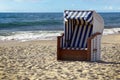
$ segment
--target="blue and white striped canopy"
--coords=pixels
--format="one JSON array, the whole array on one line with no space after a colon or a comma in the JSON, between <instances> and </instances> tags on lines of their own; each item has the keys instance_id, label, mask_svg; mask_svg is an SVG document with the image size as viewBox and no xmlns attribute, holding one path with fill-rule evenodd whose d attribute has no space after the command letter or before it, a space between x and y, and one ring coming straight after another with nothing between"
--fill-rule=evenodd
<instances>
[{"instance_id":1,"label":"blue and white striped canopy","mask_svg":"<svg viewBox=\"0 0 120 80\"><path fill-rule=\"evenodd\" d=\"M65 20L72 19L82 20L88 23L92 23L93 17L93 11L79 11L69 10L65 10L64 12L64 16Z\"/></svg>"},{"instance_id":2,"label":"blue and white striped canopy","mask_svg":"<svg viewBox=\"0 0 120 80\"><path fill-rule=\"evenodd\" d=\"M64 48L72 48L79 49L84 48L84 50L87 46L87 38L91 36L92 35L93 27L93 23L92 25L93 19L93 11L77 11L69 10L65 10L64 13L65 25L65 29L64 27L65 34L61 41L61 47Z\"/></svg>"},{"instance_id":3,"label":"blue and white striped canopy","mask_svg":"<svg viewBox=\"0 0 120 80\"><path fill-rule=\"evenodd\" d=\"M64 13L64 23L65 27L64 28L64 33L65 31L63 38L61 38L61 48L66 49L78 49L76 50L82 49L86 49L87 47L87 39L93 34L95 33L93 32L102 32L104 28L104 21L100 15L99 15L94 11L85 11L69 10L65 10Z\"/></svg>"}]
</instances>

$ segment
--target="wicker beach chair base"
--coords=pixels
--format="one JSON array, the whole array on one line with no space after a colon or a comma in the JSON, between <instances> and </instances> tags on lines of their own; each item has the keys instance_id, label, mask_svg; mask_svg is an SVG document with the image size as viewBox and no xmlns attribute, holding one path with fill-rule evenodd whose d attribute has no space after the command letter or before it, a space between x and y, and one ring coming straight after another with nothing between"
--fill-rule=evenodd
<instances>
[{"instance_id":1,"label":"wicker beach chair base","mask_svg":"<svg viewBox=\"0 0 120 80\"><path fill-rule=\"evenodd\" d=\"M87 49L81 50L76 50L68 49L64 49L60 48L60 39L65 35L59 36L57 38L57 60L72 60L85 61L91 61L91 46L92 40L97 36L102 34L98 32L96 33L87 39ZM97 49L93 49L93 53L95 51L97 51Z\"/></svg>"}]
</instances>

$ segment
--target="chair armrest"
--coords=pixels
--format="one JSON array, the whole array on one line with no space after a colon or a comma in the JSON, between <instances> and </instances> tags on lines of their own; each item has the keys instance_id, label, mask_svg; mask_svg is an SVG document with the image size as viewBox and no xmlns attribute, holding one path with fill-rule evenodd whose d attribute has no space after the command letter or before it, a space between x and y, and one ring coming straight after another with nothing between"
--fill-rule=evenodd
<instances>
[{"instance_id":1,"label":"chair armrest","mask_svg":"<svg viewBox=\"0 0 120 80\"><path fill-rule=\"evenodd\" d=\"M61 33L61 36L57 36L57 40L59 38L62 38L64 35L64 33Z\"/></svg>"},{"instance_id":2,"label":"chair armrest","mask_svg":"<svg viewBox=\"0 0 120 80\"><path fill-rule=\"evenodd\" d=\"M97 32L96 33L92 35L92 36L87 39L87 42L88 46L86 47L90 47L91 45L91 40L95 38L97 35L101 35L101 33Z\"/></svg>"},{"instance_id":3,"label":"chair armrest","mask_svg":"<svg viewBox=\"0 0 120 80\"><path fill-rule=\"evenodd\" d=\"M61 36L64 36L64 33L61 33Z\"/></svg>"},{"instance_id":4,"label":"chair armrest","mask_svg":"<svg viewBox=\"0 0 120 80\"><path fill-rule=\"evenodd\" d=\"M87 39L92 39L96 37L97 35L101 35L101 33L97 32L90 37Z\"/></svg>"},{"instance_id":5,"label":"chair armrest","mask_svg":"<svg viewBox=\"0 0 120 80\"><path fill-rule=\"evenodd\" d=\"M87 48L91 48L91 40L95 38L97 35L101 35L101 33L97 32L96 33L92 35L92 36L87 39Z\"/></svg>"},{"instance_id":6,"label":"chair armrest","mask_svg":"<svg viewBox=\"0 0 120 80\"><path fill-rule=\"evenodd\" d=\"M61 36L57 36L57 48L59 51L60 47L60 40L64 35L64 33L61 33Z\"/></svg>"}]
</instances>

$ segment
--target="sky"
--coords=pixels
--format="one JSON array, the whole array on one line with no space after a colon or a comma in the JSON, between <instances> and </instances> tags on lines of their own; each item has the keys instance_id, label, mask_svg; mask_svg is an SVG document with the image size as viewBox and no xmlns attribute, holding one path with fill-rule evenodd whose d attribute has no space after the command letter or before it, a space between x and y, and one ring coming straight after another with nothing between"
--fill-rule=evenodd
<instances>
[{"instance_id":1,"label":"sky","mask_svg":"<svg viewBox=\"0 0 120 80\"><path fill-rule=\"evenodd\" d=\"M96 10L98 12L120 12L120 0L0 0L0 12L63 12L65 10Z\"/></svg>"}]
</instances>

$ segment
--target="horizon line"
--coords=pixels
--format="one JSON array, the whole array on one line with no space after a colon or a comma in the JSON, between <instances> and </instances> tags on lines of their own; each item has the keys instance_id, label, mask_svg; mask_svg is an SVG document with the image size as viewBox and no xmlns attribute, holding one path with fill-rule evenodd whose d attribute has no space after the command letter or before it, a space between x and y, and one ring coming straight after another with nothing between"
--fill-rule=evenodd
<instances>
[{"instance_id":1,"label":"horizon line","mask_svg":"<svg viewBox=\"0 0 120 80\"><path fill-rule=\"evenodd\" d=\"M8 11L10 12L6 11L2 11L4 12L0 12L0 13L64 13L64 11L62 12L61 11L59 12L55 11L57 12L54 11L48 12L44 11L46 12L41 12L37 11L39 12L35 11L31 12L32 11L23 11L19 12L18 10L18 12L14 11ZM95 11L98 13L120 13L120 11Z\"/></svg>"}]
</instances>

